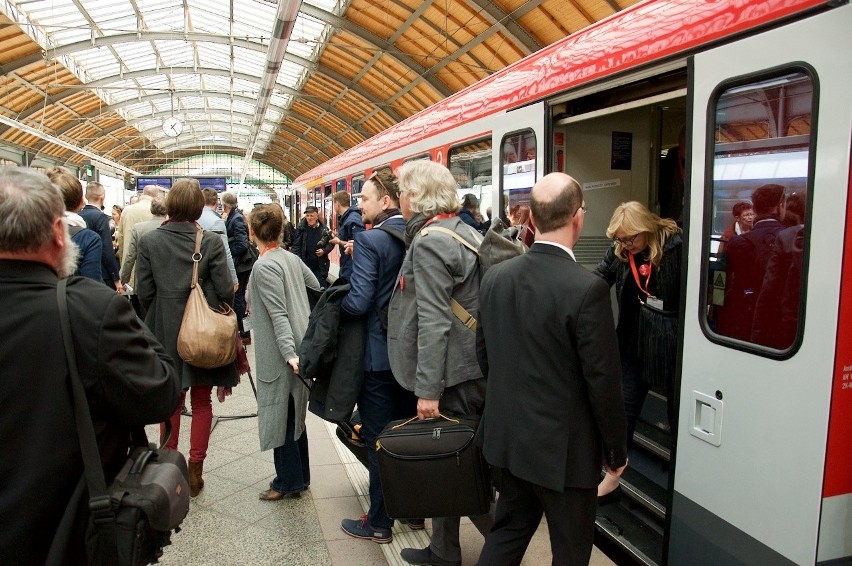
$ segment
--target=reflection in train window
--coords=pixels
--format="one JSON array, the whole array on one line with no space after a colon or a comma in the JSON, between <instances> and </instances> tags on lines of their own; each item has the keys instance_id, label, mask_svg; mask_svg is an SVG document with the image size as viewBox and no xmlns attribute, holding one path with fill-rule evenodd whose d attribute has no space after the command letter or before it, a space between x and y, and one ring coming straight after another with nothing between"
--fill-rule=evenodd
<instances>
[{"instance_id":1,"label":"reflection in train window","mask_svg":"<svg viewBox=\"0 0 852 566\"><path fill-rule=\"evenodd\" d=\"M704 284L707 328L725 342L736 340L736 344L776 356L791 355L803 324L802 292L806 274L807 223L809 218L810 169L814 111L814 81L806 71L787 72L725 89L715 98L714 151L710 165L712 173L709 232L705 244L707 268Z\"/></svg>"},{"instance_id":2,"label":"reflection in train window","mask_svg":"<svg viewBox=\"0 0 852 566\"><path fill-rule=\"evenodd\" d=\"M529 226L529 204L530 192L536 180L536 139L535 134L531 129L506 135L502 141L501 165L502 181L502 206L509 224Z\"/></svg>"},{"instance_id":3,"label":"reflection in train window","mask_svg":"<svg viewBox=\"0 0 852 566\"><path fill-rule=\"evenodd\" d=\"M457 192L461 201L467 193L473 194L478 200L480 204L479 210L483 217L487 216L487 210L492 206L491 199L492 175L492 143L490 137L467 142L457 146L451 147L448 153L448 166L458 185Z\"/></svg>"},{"instance_id":4,"label":"reflection in train window","mask_svg":"<svg viewBox=\"0 0 852 566\"><path fill-rule=\"evenodd\" d=\"M333 192L345 191L346 189L346 180L347 179L343 178L342 179L338 179L335 183L335 191Z\"/></svg>"}]
</instances>

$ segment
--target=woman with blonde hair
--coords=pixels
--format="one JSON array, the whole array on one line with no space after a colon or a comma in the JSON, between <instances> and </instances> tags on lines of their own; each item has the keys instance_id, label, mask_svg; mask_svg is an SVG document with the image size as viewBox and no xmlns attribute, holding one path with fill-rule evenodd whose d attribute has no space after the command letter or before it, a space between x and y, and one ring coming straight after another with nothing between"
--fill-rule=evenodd
<instances>
[{"instance_id":1,"label":"woman with blonde hair","mask_svg":"<svg viewBox=\"0 0 852 566\"><path fill-rule=\"evenodd\" d=\"M309 391L298 378L299 366L298 351L307 328L310 312L306 287L319 291L320 284L313 272L295 255L282 249L279 244L284 224L283 210L276 203L255 208L248 215L250 237L258 244L259 256L253 266L247 287L246 296L253 326L257 375L258 423L261 450L273 449L273 459L276 475L268 489L260 493L259 500L272 501L298 497L310 484L308 439L305 422Z\"/></svg>"},{"instance_id":2,"label":"woman with blonde hair","mask_svg":"<svg viewBox=\"0 0 852 566\"><path fill-rule=\"evenodd\" d=\"M652 386L661 387L666 391L669 426L672 431L676 425L673 404L673 384L678 331L677 326L680 303L680 284L682 240L681 231L674 220L659 217L638 201L620 204L615 210L605 234L614 242L594 272L615 287L619 310L617 328L623 377L623 391L627 421L627 445L631 447L636 423L648 392ZM599 496L607 495L618 486L618 479L607 475L597 491Z\"/></svg>"}]
</instances>

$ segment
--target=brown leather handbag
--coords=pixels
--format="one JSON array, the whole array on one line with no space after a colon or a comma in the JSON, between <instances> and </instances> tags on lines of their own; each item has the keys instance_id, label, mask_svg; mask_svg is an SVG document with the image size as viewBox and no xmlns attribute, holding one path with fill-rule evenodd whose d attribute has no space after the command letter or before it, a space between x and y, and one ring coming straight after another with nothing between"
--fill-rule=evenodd
<instances>
[{"instance_id":1,"label":"brown leather handbag","mask_svg":"<svg viewBox=\"0 0 852 566\"><path fill-rule=\"evenodd\" d=\"M209 306L198 280L198 264L202 256L200 252L202 236L202 230L198 229L196 240L195 251L192 257L193 263L193 271L190 292L185 308L177 342L177 350L181 358L189 364L200 368L209 369L223 366L234 362L237 350L235 338L238 326L236 314L228 304L224 303L216 310Z\"/></svg>"}]
</instances>

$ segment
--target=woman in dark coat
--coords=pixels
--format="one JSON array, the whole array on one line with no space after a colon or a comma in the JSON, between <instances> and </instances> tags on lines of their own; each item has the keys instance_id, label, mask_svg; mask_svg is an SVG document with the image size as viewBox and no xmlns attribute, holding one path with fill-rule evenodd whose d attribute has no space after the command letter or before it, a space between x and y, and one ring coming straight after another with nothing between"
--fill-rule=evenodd
<instances>
[{"instance_id":1,"label":"woman in dark coat","mask_svg":"<svg viewBox=\"0 0 852 566\"><path fill-rule=\"evenodd\" d=\"M594 272L607 281L610 286L615 285L618 310L617 332L623 377L623 393L627 418L628 448L632 445L633 434L646 397L651 386L662 386L666 392L669 425L673 429L675 425L673 385L678 332L677 327L680 302L680 282L682 241L679 228L674 220L659 217L639 202L633 201L618 205L613 214L606 234L614 243ZM608 494L618 486L618 479L607 475L597 490L599 497Z\"/></svg>"},{"instance_id":2,"label":"woman in dark coat","mask_svg":"<svg viewBox=\"0 0 852 566\"><path fill-rule=\"evenodd\" d=\"M201 229L195 222L200 216L205 203L197 179L180 179L171 188L165 202L169 220L155 230L146 234L139 240L137 262L137 295L146 315L145 323L173 358L184 391L171 419L172 426L171 437L165 446L177 450L180 427L180 411L189 387L192 413L189 460L190 490L192 496L196 496L204 484L202 477L203 463L206 456L212 421L212 407L211 398L213 386L236 386L238 378L236 367L233 363L217 368L205 369L195 367L183 361L177 351L177 339L191 284L196 234ZM204 231L202 239L198 275L205 296L210 307L233 301L234 288L227 265L224 245L219 235Z\"/></svg>"}]
</instances>

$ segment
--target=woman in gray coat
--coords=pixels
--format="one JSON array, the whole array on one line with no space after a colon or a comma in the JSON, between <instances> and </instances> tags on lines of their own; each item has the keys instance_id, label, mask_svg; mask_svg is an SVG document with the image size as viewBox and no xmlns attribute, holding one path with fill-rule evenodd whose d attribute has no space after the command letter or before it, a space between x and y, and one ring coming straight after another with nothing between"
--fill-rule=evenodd
<instances>
[{"instance_id":1,"label":"woman in gray coat","mask_svg":"<svg viewBox=\"0 0 852 566\"><path fill-rule=\"evenodd\" d=\"M276 474L268 489L260 493L260 500L275 500L298 497L310 484L308 441L305 425L308 390L295 374L299 371L298 350L307 327L310 312L306 286L320 291L319 282L309 268L295 255L280 248L278 243L283 227L283 212L280 206L274 204L256 208L249 214L249 228L261 254L253 267L247 290L247 301L253 326L256 362L258 412L258 424L261 450L272 449Z\"/></svg>"},{"instance_id":2,"label":"woman in gray coat","mask_svg":"<svg viewBox=\"0 0 852 566\"><path fill-rule=\"evenodd\" d=\"M171 436L165 447L177 450L180 427L180 412L188 387L192 409L189 459L190 493L194 498L203 487L202 472L209 442L212 420L212 407L211 398L213 386L236 386L238 379L236 368L233 363L218 368L206 369L195 367L183 361L177 351L177 338L190 291L196 235L201 228L196 224L204 206L204 201L197 179L179 179L170 190L165 202L169 220L158 228L144 235L138 242L137 271L137 296L146 315L145 322L173 359L184 391L171 419ZM211 232L203 232L198 273L204 295L211 307L217 307L222 303L232 303L234 289L227 265L224 244L219 236Z\"/></svg>"}]
</instances>

